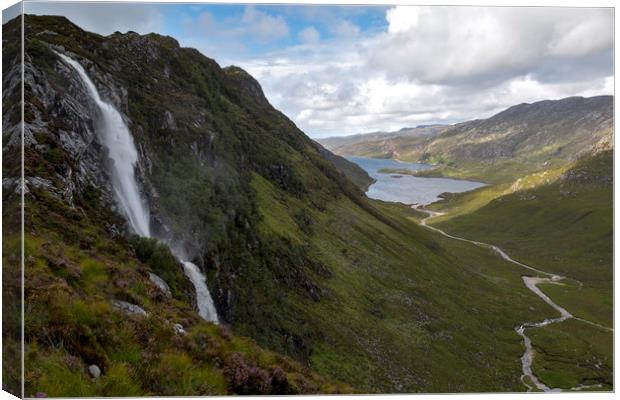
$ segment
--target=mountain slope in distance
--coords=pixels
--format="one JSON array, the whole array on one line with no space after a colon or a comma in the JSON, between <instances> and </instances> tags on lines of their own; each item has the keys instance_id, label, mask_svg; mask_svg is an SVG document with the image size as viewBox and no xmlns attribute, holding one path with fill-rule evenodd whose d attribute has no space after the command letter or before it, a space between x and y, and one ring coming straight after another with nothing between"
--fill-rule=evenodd
<instances>
[{"instance_id":1,"label":"mountain slope in distance","mask_svg":"<svg viewBox=\"0 0 620 400\"><path fill-rule=\"evenodd\" d=\"M522 104L511 107L487 119L475 120L452 125L430 139L422 140L416 138L398 137L390 140L390 149L386 153L383 141L369 140L347 147L333 148L337 154L368 156L393 156L401 160L434 164L438 167L434 170L421 172L427 176L448 176L483 180L495 183L506 182L530 173L556 167L565 166L591 151L598 149L607 149L613 146L611 138L613 127L613 96L598 96L589 98L571 97L559 100L547 100L529 104Z\"/></svg>"},{"instance_id":2,"label":"mountain slope in distance","mask_svg":"<svg viewBox=\"0 0 620 400\"><path fill-rule=\"evenodd\" d=\"M384 158L400 158L400 142L407 141L413 144L420 144L428 141L450 126L446 125L422 125L412 128L403 128L397 131L389 132L378 132L341 136L337 136L320 139L317 141L336 154L345 155L351 155Z\"/></svg>"}]
</instances>

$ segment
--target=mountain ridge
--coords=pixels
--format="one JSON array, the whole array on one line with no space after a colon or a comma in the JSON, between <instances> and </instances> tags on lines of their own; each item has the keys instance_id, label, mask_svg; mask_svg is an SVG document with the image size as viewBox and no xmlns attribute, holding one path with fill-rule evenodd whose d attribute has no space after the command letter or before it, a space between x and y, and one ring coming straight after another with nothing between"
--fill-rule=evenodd
<instances>
[{"instance_id":1,"label":"mountain ridge","mask_svg":"<svg viewBox=\"0 0 620 400\"><path fill-rule=\"evenodd\" d=\"M316 140L327 148L342 155L364 155L355 153L356 146L362 146L367 142L377 141L384 149L384 153L380 155L384 158L393 158L394 146L390 146L393 139L404 137L416 139L426 139L429 137L433 137L445 129L449 128L450 125L432 124L427 125L421 125L411 128L402 128L396 131L389 132L381 131L341 136L334 136ZM351 154L347 153L354 152Z\"/></svg>"},{"instance_id":2,"label":"mountain ridge","mask_svg":"<svg viewBox=\"0 0 620 400\"><path fill-rule=\"evenodd\" d=\"M452 125L429 140L421 140L399 137L390 142L391 149L385 149L379 141L358 144L357 147L333 147L338 154L382 157L396 153L400 159L407 161L425 162L437 165L439 170L431 173L455 176L456 169L468 171L461 176L480 179L505 180L514 177L517 170L522 168L531 173L552 166L566 165L598 147L607 148L611 145L613 106L613 96L604 95L587 98L573 96L558 100L547 100L531 103L524 103L510 107L486 119L478 119ZM476 169L475 163L496 164L497 176L486 176Z\"/></svg>"}]
</instances>

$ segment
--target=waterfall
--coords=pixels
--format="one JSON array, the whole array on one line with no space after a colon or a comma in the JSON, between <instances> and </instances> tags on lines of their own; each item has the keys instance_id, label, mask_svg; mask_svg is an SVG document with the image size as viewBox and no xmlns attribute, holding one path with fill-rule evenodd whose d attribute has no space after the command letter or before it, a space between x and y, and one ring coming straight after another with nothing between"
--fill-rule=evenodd
<instances>
[{"instance_id":1,"label":"waterfall","mask_svg":"<svg viewBox=\"0 0 620 400\"><path fill-rule=\"evenodd\" d=\"M99 136L104 146L108 149L112 164L110 168L113 190L119 204L133 231L140 236L150 237L149 220L149 211L140 196L135 177L135 168L138 158L138 154L131 134L118 111L110 104L102 100L95 86L82 66L76 61L62 54L58 55L77 71L91 97L100 111L101 117L101 125Z\"/></svg>"},{"instance_id":2,"label":"waterfall","mask_svg":"<svg viewBox=\"0 0 620 400\"><path fill-rule=\"evenodd\" d=\"M150 237L150 220L148 207L141 197L135 177L135 166L138 160L138 155L131 132L114 106L102 100L96 87L82 66L76 61L63 54L56 53L68 64L77 71L87 90L100 112L101 116L101 124L98 134L103 144L107 149L112 162L111 173L113 191L124 215L127 219L132 230L138 235L144 237ZM206 278L196 265L188 261L184 261L171 247L172 252L179 260L183 266L185 274L195 287L199 315L206 320L218 323L217 313L206 282Z\"/></svg>"},{"instance_id":3,"label":"waterfall","mask_svg":"<svg viewBox=\"0 0 620 400\"><path fill-rule=\"evenodd\" d=\"M206 278L204 275L196 265L188 261L181 261L184 267L185 273L193 283L196 291L196 297L199 314L203 319L217 323L218 323L218 316L206 282Z\"/></svg>"}]
</instances>

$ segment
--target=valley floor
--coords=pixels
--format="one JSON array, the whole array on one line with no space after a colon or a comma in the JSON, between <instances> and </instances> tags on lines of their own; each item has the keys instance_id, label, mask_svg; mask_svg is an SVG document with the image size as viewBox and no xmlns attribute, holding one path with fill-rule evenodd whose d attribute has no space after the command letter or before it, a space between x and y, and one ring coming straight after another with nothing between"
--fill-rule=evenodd
<instances>
[{"instance_id":1,"label":"valley floor","mask_svg":"<svg viewBox=\"0 0 620 400\"><path fill-rule=\"evenodd\" d=\"M611 177L612 153L607 151L590 158L584 159L560 174L555 171L549 173L554 179L547 180L536 174L519 180L514 185L498 184L467 193L449 196L444 200L428 206L428 217L414 216L415 220L442 235L494 250L496 254L518 266L522 276L538 279L526 278L524 282L535 295L555 309L554 315L539 315L526 324L524 343L530 351L532 375L540 381L537 385L530 377L523 382L528 386L546 390L611 390L613 379L613 327L612 192Z\"/></svg>"},{"instance_id":2,"label":"valley floor","mask_svg":"<svg viewBox=\"0 0 620 400\"><path fill-rule=\"evenodd\" d=\"M522 373L521 380L528 389L548 392L566 390L575 391L601 389L605 388L604 384L592 378L589 384L588 379L584 379L576 386L568 388L562 387L549 387L534 374L532 367L536 352L532 344L530 330L539 330L554 324L559 324L572 319L579 323L588 325L599 333L596 338L601 339L600 333L608 332L612 335L613 329L595 322L575 316L558 304L540 289L537 285L545 285L550 288L554 286L583 286L582 282L570 279L529 266L513 259L497 246L490 244L467 239L449 234L440 229L426 224L429 220L443 215L443 213L428 210L418 207L416 208L428 214L428 217L421 219L420 224L446 237L456 240L467 242L473 245L492 249L497 255L521 268L529 270L528 275L533 273L534 277L524 275L523 279L525 286L545 302L558 311L559 316L555 318L548 318L535 322L525 322L514 329L523 338L525 350L521 359L522 365Z\"/></svg>"}]
</instances>

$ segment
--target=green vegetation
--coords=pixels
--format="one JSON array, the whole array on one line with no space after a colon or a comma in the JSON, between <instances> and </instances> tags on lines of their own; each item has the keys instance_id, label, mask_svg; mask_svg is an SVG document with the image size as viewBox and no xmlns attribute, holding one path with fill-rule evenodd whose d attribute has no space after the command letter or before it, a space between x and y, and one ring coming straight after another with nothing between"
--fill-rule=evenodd
<instances>
[{"instance_id":1,"label":"green vegetation","mask_svg":"<svg viewBox=\"0 0 620 400\"><path fill-rule=\"evenodd\" d=\"M378 202L372 203L391 223L387 224L371 216L346 199L330 205L325 213L314 213L313 234L307 235L297 228L291 217L301 202L276 196L277 189L260 178L253 186L261 193L259 207L264 216L262 229L280 232L295 241L302 236L311 246L311 254L322 261L331 275L326 281L320 301L295 301L293 305L305 323L321 335L307 337L306 345L312 349L309 360L310 367L322 373L343 380L364 391L376 392L395 391L453 391L522 390L526 388L519 382L522 346L513 329L517 324L540 315L552 316L554 312L521 285L519 271L487 250L446 239L408 221L420 213L404 205ZM477 368L479 364L489 365L488 369ZM462 309L474 310L463 314Z\"/></svg>"},{"instance_id":2,"label":"green vegetation","mask_svg":"<svg viewBox=\"0 0 620 400\"><path fill-rule=\"evenodd\" d=\"M446 215L436 219L432 223L452 234L497 245L518 260L542 270L562 275L568 278L564 285L540 285L541 289L557 303L578 317L609 327L613 321L613 274L612 175L613 155L610 150L582 160L548 185L522 178L516 191L507 190L500 195L497 191L500 186L480 189L473 192L451 196L448 200L436 203L432 208L447 211ZM602 383L607 390L611 384L612 335L604 330L576 321L567 321L561 324L530 331L537 353L535 372L540 371L539 379L551 386L569 388L580 384Z\"/></svg>"},{"instance_id":3,"label":"green vegetation","mask_svg":"<svg viewBox=\"0 0 620 400\"><path fill-rule=\"evenodd\" d=\"M152 271L166 282L170 288L173 297L188 302L189 300L188 293L191 293L193 287L187 280L179 263L172 254L167 246L153 238L144 238L133 235L129 241L134 250L137 259L149 267Z\"/></svg>"},{"instance_id":4,"label":"green vegetation","mask_svg":"<svg viewBox=\"0 0 620 400\"><path fill-rule=\"evenodd\" d=\"M131 244L122 238L111 239L99 221L84 217L73 221L71 211L62 203L53 201L45 191L35 190L36 202L29 199L27 204L26 271L26 299L28 307L25 323L27 348L26 357L26 394L31 397L40 392L53 397L74 396L203 395L244 393L277 394L352 391L347 386L331 384L290 359L261 349L254 341L233 335L228 328L215 326L200 319L187 299L186 295L168 300L148 278L147 271L166 266L160 273L173 274L169 281L182 287L188 283L165 247L150 240L133 238ZM140 306L149 314L145 317L132 314L114 308L112 300L122 300ZM88 235L94 242L105 241L105 246L84 246L83 238L73 235L74 231ZM101 378L92 379L86 369L93 363L102 369ZM48 222L50 218L70 229L59 230ZM172 324L181 324L186 333L177 333Z\"/></svg>"},{"instance_id":5,"label":"green vegetation","mask_svg":"<svg viewBox=\"0 0 620 400\"><path fill-rule=\"evenodd\" d=\"M613 333L575 320L570 319L559 324L549 325L543 329L533 330L527 332L534 344L536 353L533 371L539 378L549 386L563 388L573 388L582 385L592 385L591 390L613 390L613 354L612 349Z\"/></svg>"},{"instance_id":6,"label":"green vegetation","mask_svg":"<svg viewBox=\"0 0 620 400\"><path fill-rule=\"evenodd\" d=\"M21 228L21 197L15 186L5 183L21 175L21 158L23 153L19 147L8 148L11 140L16 140L15 133L20 134L22 129L8 130L22 120L21 97L21 90L10 91L3 89L2 111L3 120L2 139L3 148L2 159L3 186L2 191L2 233L3 237L2 254L2 377L3 389L18 397L22 395L21 387L22 365L22 336L21 321L22 309L21 292L22 284L21 251L22 241L19 235ZM16 20L11 25L7 24L3 25L2 68L3 88L10 84L21 88L21 35Z\"/></svg>"},{"instance_id":7,"label":"green vegetation","mask_svg":"<svg viewBox=\"0 0 620 400\"><path fill-rule=\"evenodd\" d=\"M455 234L478 239L496 244L526 263L536 266L545 266L542 269L603 287L611 287L611 279L612 214L612 195L611 176L612 152L604 152L592 159L585 160L567 172L563 177L551 184L518 191L498 197L474 212L463 215L449 211L450 219L433 223ZM472 203L470 197L482 197L489 188L462 195L455 195L453 200L445 204L439 203L433 208L444 210L459 209L459 205Z\"/></svg>"},{"instance_id":8,"label":"green vegetation","mask_svg":"<svg viewBox=\"0 0 620 400\"><path fill-rule=\"evenodd\" d=\"M365 170L364 170L356 164L342 157L336 155L325 149L318 143L319 151L323 157L332 162L337 169L342 173L352 182L365 192L372 183L374 183L374 179L369 176Z\"/></svg>"},{"instance_id":9,"label":"green vegetation","mask_svg":"<svg viewBox=\"0 0 620 400\"><path fill-rule=\"evenodd\" d=\"M557 171L565 170L569 164L567 162L559 160L554 160L548 161L542 168L538 163L530 164L523 162L519 162L511 159L506 161L497 161L491 164L478 162L462 162L458 164L451 162L447 164L439 164L429 169L418 170L413 173L414 176L425 177L447 177L457 179L466 179L479 181L497 185L502 184L510 183L518 179L528 176L534 177L544 174L548 174L557 175Z\"/></svg>"},{"instance_id":10,"label":"green vegetation","mask_svg":"<svg viewBox=\"0 0 620 400\"><path fill-rule=\"evenodd\" d=\"M437 224L443 221L471 213L488 204L499 197L553 183L558 180L568 167L558 167L560 168L550 169L522 176L509 181L511 183L501 183L493 184L468 192L453 194L449 192L442 195L443 199L426 207L431 210L445 212L446 216L440 216L434 219L432 223Z\"/></svg>"},{"instance_id":11,"label":"green vegetation","mask_svg":"<svg viewBox=\"0 0 620 400\"><path fill-rule=\"evenodd\" d=\"M389 174L394 174L411 175L415 175L415 173L413 170L401 168L382 168L377 171L378 173Z\"/></svg>"}]
</instances>

